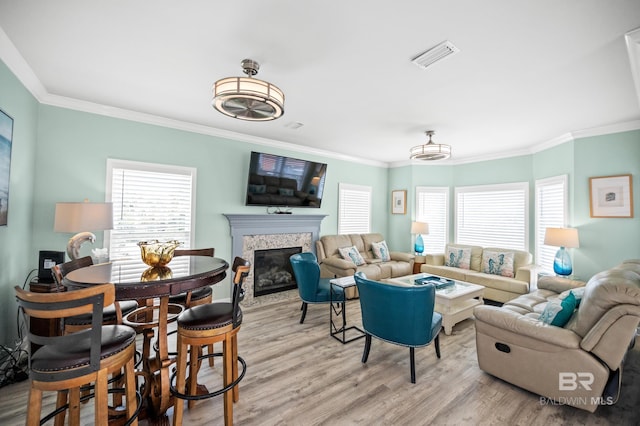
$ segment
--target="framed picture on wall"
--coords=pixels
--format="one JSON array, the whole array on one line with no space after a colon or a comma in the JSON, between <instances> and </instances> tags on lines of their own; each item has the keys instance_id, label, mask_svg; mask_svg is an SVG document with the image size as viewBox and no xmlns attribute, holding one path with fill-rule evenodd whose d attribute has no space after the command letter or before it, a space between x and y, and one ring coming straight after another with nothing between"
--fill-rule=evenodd
<instances>
[{"instance_id":1,"label":"framed picture on wall","mask_svg":"<svg viewBox=\"0 0 640 426\"><path fill-rule=\"evenodd\" d=\"M392 214L406 214L406 200L407 190L393 190L392 193Z\"/></svg>"},{"instance_id":2,"label":"framed picture on wall","mask_svg":"<svg viewBox=\"0 0 640 426\"><path fill-rule=\"evenodd\" d=\"M633 218L632 179L632 174L626 174L624 175L596 177L589 178L590 198L590 216L594 218Z\"/></svg>"},{"instance_id":3,"label":"framed picture on wall","mask_svg":"<svg viewBox=\"0 0 640 426\"><path fill-rule=\"evenodd\" d=\"M8 115L4 111L0 110L0 226L6 226L8 221L9 184L11 160L13 123L13 119Z\"/></svg>"}]
</instances>

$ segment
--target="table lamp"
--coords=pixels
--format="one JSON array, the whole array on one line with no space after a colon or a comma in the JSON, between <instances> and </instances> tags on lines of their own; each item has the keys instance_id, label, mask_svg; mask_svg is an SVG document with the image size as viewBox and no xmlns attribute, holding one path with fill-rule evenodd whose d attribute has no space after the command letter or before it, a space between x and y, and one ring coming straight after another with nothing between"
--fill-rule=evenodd
<instances>
[{"instance_id":1,"label":"table lamp","mask_svg":"<svg viewBox=\"0 0 640 426\"><path fill-rule=\"evenodd\" d=\"M422 238L422 234L429 235L429 230L427 222L412 222L411 229L411 234L417 234L414 245L414 249L417 255L421 255L424 250L424 243Z\"/></svg>"},{"instance_id":2,"label":"table lamp","mask_svg":"<svg viewBox=\"0 0 640 426\"><path fill-rule=\"evenodd\" d=\"M546 228L544 243L546 245L560 247L555 256L553 268L555 273L560 276L568 276L572 274L572 266L571 259L568 252L565 248L575 248L579 247L579 243L578 230L574 228Z\"/></svg>"},{"instance_id":3,"label":"table lamp","mask_svg":"<svg viewBox=\"0 0 640 426\"><path fill-rule=\"evenodd\" d=\"M78 258L81 245L86 241L95 242L96 238L94 234L89 231L96 231L113 229L113 207L112 203L92 203L86 200L83 202L65 202L56 204L55 213L54 231L59 232L76 233L69 241L67 245L67 253L72 261Z\"/></svg>"}]
</instances>

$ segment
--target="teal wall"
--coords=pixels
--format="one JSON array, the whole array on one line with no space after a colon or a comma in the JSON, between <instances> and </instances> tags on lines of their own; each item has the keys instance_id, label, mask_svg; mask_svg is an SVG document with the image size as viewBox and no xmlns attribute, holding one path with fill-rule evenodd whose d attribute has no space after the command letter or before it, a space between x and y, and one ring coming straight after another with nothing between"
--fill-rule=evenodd
<instances>
[{"instance_id":1,"label":"teal wall","mask_svg":"<svg viewBox=\"0 0 640 426\"><path fill-rule=\"evenodd\" d=\"M10 178L8 224L0 227L0 300L4 301L0 315L0 343L12 346L17 335L16 320L17 312L13 287L17 285L22 286L31 270L37 267L37 257L34 263L31 248L33 241L32 225L35 170L35 157L37 141L38 103L0 60L0 108L14 119Z\"/></svg>"},{"instance_id":2,"label":"teal wall","mask_svg":"<svg viewBox=\"0 0 640 426\"><path fill-rule=\"evenodd\" d=\"M322 223L321 234L335 234L337 230L338 184L346 183L371 186L373 190L372 231L383 233L392 250L412 251L411 221L415 218L415 186L447 186L451 188L451 212L454 204L453 188L461 186L529 181L532 201L534 180L565 173L569 175L570 225L580 229L581 248L574 250L575 273L584 279L627 258L640 258L640 219L594 219L589 217L588 177L633 173L635 211L638 216L640 161L640 130L579 139L530 155L459 165L415 165L393 168L379 167L151 125L39 104L0 61L0 107L15 119L9 206L9 226L0 228L0 296L9 301L0 318L0 342L10 344L16 336L16 312L12 286L23 284L30 271L37 267L38 250L63 250L70 235L52 232L55 203L60 201L105 200L106 162L108 158L190 166L197 168L196 218L194 247L215 246L217 255L228 258L232 255L228 222L222 213L265 213L265 209L243 206L250 151L255 150L327 162L328 170L322 209L294 209L295 214L328 214ZM391 215L391 190L407 190L407 215ZM215 287L216 297L228 296L228 283ZM530 230L533 234L533 200L530 204ZM97 247L103 246L102 235L98 233Z\"/></svg>"}]
</instances>

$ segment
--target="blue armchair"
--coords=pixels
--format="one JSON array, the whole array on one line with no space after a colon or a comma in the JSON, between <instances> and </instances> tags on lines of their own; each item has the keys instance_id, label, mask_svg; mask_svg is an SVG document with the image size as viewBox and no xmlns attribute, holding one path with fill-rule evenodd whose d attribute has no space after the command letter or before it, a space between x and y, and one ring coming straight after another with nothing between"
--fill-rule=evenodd
<instances>
[{"instance_id":1,"label":"blue armchair","mask_svg":"<svg viewBox=\"0 0 640 426\"><path fill-rule=\"evenodd\" d=\"M354 276L360 299L363 326L365 333L365 344L362 362L367 362L373 336L385 341L410 348L411 383L416 383L414 348L429 345L433 340L437 357L440 358L439 335L442 325L442 315L434 311L435 297L435 287L431 284L409 287L387 284L367 279L364 273L358 271Z\"/></svg>"},{"instance_id":2,"label":"blue armchair","mask_svg":"<svg viewBox=\"0 0 640 426\"><path fill-rule=\"evenodd\" d=\"M302 304L302 314L299 322L303 324L307 311L308 304L330 303L330 283L328 278L320 278L320 267L314 254L310 252L304 252L290 256L290 262L292 266ZM340 301L344 304L344 291L342 287L334 286L334 301Z\"/></svg>"}]
</instances>

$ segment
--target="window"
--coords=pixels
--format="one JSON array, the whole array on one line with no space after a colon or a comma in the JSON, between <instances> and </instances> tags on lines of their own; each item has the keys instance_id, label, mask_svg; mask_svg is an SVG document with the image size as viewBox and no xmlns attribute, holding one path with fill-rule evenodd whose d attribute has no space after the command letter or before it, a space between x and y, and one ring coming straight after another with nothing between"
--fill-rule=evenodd
<instances>
[{"instance_id":1,"label":"window","mask_svg":"<svg viewBox=\"0 0 640 426\"><path fill-rule=\"evenodd\" d=\"M194 206L194 198L196 169L192 168L108 159L107 164L107 201L113 202L114 210L114 229L107 233L106 243L111 259L135 259L132 264L139 263L140 250L136 243L140 241L158 240L162 241L177 240L183 243L181 248L191 247ZM175 259L171 264L173 269L181 265Z\"/></svg>"},{"instance_id":2,"label":"window","mask_svg":"<svg viewBox=\"0 0 640 426\"><path fill-rule=\"evenodd\" d=\"M549 272L553 272L553 263L558 247L544 245L544 241L546 228L551 227L561 228L567 226L567 208L568 202L567 189L567 174L535 181L535 213L536 217L535 234L535 242L536 264L540 267L542 271Z\"/></svg>"},{"instance_id":3,"label":"window","mask_svg":"<svg viewBox=\"0 0 640 426\"><path fill-rule=\"evenodd\" d=\"M339 193L338 234L350 234L369 233L371 224L371 207L372 191L371 187L339 183Z\"/></svg>"},{"instance_id":4,"label":"window","mask_svg":"<svg viewBox=\"0 0 640 426\"><path fill-rule=\"evenodd\" d=\"M509 248L519 250L528 250L528 183L523 183L462 187L455 188L456 204L456 242L462 244L470 244L490 247Z\"/></svg>"},{"instance_id":5,"label":"window","mask_svg":"<svg viewBox=\"0 0 640 426\"><path fill-rule=\"evenodd\" d=\"M449 209L449 187L416 187L416 221L425 222L429 225L429 235L423 235L423 239L425 243L425 253L444 253L449 233L448 223Z\"/></svg>"}]
</instances>

